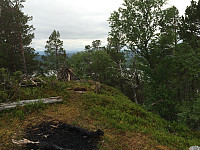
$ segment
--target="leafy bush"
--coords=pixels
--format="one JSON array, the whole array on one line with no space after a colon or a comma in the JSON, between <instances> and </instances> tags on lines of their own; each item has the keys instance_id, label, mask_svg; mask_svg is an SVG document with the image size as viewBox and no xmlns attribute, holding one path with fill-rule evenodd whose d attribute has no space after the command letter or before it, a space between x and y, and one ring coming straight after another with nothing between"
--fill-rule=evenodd
<instances>
[{"instance_id":1,"label":"leafy bush","mask_svg":"<svg viewBox=\"0 0 200 150\"><path fill-rule=\"evenodd\" d=\"M22 82L23 76L22 78L23 73L20 71L16 71L17 72L14 72L13 77L14 83L17 83L15 84Z\"/></svg>"},{"instance_id":2,"label":"leafy bush","mask_svg":"<svg viewBox=\"0 0 200 150\"><path fill-rule=\"evenodd\" d=\"M0 91L0 102L5 102L8 98L8 96L7 91Z\"/></svg>"},{"instance_id":3,"label":"leafy bush","mask_svg":"<svg viewBox=\"0 0 200 150\"><path fill-rule=\"evenodd\" d=\"M0 90L6 90L6 84L9 80L9 78L8 71L4 68L0 68Z\"/></svg>"},{"instance_id":4,"label":"leafy bush","mask_svg":"<svg viewBox=\"0 0 200 150\"><path fill-rule=\"evenodd\" d=\"M178 122L183 123L181 124L186 124L193 128L200 129L200 110L199 112L200 104L200 98L195 98L197 99L192 99L191 101L185 102L184 101L183 106L180 107L180 112L178 114Z\"/></svg>"},{"instance_id":5,"label":"leafy bush","mask_svg":"<svg viewBox=\"0 0 200 150\"><path fill-rule=\"evenodd\" d=\"M71 66L74 68L76 76L79 78L84 79L92 79L90 80L98 81L105 84L115 86L115 82L117 85L118 81L119 73L115 67L116 67L116 65L112 60L109 54L104 50L93 50L89 52L85 51L81 52L79 52L75 54L70 58Z\"/></svg>"}]
</instances>

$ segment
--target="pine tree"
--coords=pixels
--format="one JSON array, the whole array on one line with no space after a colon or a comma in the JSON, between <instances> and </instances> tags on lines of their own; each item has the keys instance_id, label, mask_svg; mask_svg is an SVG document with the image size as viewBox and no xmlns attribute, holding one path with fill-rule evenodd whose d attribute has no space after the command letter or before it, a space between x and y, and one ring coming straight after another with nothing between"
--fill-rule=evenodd
<instances>
[{"instance_id":1,"label":"pine tree","mask_svg":"<svg viewBox=\"0 0 200 150\"><path fill-rule=\"evenodd\" d=\"M200 47L200 0L197 2L193 0L191 1L191 5L187 7L185 11L185 15L183 16L182 17L180 25L180 32L179 32L181 37L184 41L188 43L195 49L196 49Z\"/></svg>"},{"instance_id":2,"label":"pine tree","mask_svg":"<svg viewBox=\"0 0 200 150\"><path fill-rule=\"evenodd\" d=\"M61 66L63 63L64 65L67 56L65 50L63 48L63 41L60 40L60 35L59 31L54 30L50 36L48 41L46 43L45 49L46 48L45 52L45 56L42 57L45 62L45 66L48 71L53 70L51 71L57 72Z\"/></svg>"},{"instance_id":3,"label":"pine tree","mask_svg":"<svg viewBox=\"0 0 200 150\"><path fill-rule=\"evenodd\" d=\"M27 46L29 46L35 34L31 33L34 29L32 25L30 25L26 24L33 18L23 14L25 13L21 11L22 6L23 8L22 2L24 2L24 0L2 0L0 3L1 8L0 25L0 54L1 56L0 67L5 67L14 72L14 71L19 70L23 70L26 75L27 73L27 62L30 60L26 60L25 55L31 51L27 51L25 50L30 48Z\"/></svg>"}]
</instances>

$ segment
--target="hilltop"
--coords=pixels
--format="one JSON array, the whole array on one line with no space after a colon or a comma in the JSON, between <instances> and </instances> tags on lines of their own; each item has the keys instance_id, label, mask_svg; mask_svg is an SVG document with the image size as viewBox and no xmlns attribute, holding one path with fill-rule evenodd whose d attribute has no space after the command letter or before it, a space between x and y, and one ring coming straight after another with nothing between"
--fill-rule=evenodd
<instances>
[{"instance_id":1,"label":"hilltop","mask_svg":"<svg viewBox=\"0 0 200 150\"><path fill-rule=\"evenodd\" d=\"M168 122L157 115L146 111L139 105L130 100L118 90L108 86L92 81L72 81L64 83L52 80L40 87L20 88L20 94L17 99L30 99L54 96L61 96L64 102L52 104L35 103L11 110L0 112L0 150L8 149L11 150L25 149L20 146L13 144L12 140L20 140L26 137L25 132L27 130L45 123L59 124L60 122L85 129L88 131L95 131L99 129L104 132L104 135L98 143L98 148L102 150L106 149L115 150L119 149L134 150L148 149L153 150L173 150L187 149L193 145L197 145L200 141L200 133L197 131L193 131L183 125Z\"/></svg>"}]
</instances>

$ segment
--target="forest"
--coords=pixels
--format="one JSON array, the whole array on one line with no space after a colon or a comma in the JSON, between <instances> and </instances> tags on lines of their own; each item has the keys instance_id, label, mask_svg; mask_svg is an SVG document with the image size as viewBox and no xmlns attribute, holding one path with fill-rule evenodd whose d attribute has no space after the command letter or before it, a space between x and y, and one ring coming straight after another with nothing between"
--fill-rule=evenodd
<instances>
[{"instance_id":1,"label":"forest","mask_svg":"<svg viewBox=\"0 0 200 150\"><path fill-rule=\"evenodd\" d=\"M129 98L133 102L138 104L144 109L160 116L168 121L183 124L193 129L200 129L200 64L200 0L196 1L192 0L190 4L185 10L184 16L180 16L178 9L174 6L164 9L165 0L125 0L122 6L116 11L112 12L108 20L110 27L110 31L108 34L106 46L102 46L101 41L96 39L90 45L86 45L84 49L76 53L69 57L66 50L63 47L63 42L60 37L60 32L56 30L53 31L46 42L45 53L39 61L39 54L30 46L34 36L34 25L29 24L33 17L24 14L22 10L24 0L1 0L0 3L0 89L0 102L16 101L23 98L19 96L24 92L20 91L20 86L25 78L38 77L47 80L52 83L54 80L58 80L58 74L62 68L67 67L73 70L72 80L92 80L115 88L119 90Z\"/></svg>"}]
</instances>

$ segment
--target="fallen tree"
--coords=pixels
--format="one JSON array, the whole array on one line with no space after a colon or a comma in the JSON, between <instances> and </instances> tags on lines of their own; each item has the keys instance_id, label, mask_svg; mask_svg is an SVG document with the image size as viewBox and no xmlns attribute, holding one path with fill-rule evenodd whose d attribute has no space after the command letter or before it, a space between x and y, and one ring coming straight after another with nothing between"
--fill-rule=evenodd
<instances>
[{"instance_id":1,"label":"fallen tree","mask_svg":"<svg viewBox=\"0 0 200 150\"><path fill-rule=\"evenodd\" d=\"M62 98L61 100L59 96L57 97L44 98L40 99L28 100L23 100L18 102L6 103L0 103L0 111L8 109L14 108L18 106L23 106L27 104L36 103L37 103L41 102L46 104L47 103L54 103L63 101Z\"/></svg>"}]
</instances>

